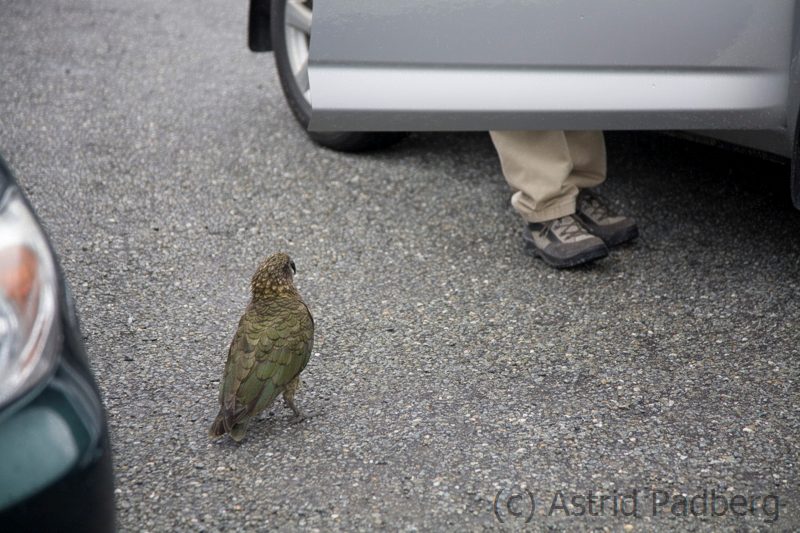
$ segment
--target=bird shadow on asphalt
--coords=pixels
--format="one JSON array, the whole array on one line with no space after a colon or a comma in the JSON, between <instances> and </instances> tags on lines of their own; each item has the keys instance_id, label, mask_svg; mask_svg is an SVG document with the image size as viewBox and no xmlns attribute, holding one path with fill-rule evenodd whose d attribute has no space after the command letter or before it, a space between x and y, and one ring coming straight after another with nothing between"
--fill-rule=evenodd
<instances>
[{"instance_id":1,"label":"bird shadow on asphalt","mask_svg":"<svg viewBox=\"0 0 800 533\"><path fill-rule=\"evenodd\" d=\"M221 437L212 439L212 444L232 448L237 448L243 444L248 440L255 438L269 440L276 437L279 430L290 430L293 428L298 428L309 423L325 414L324 410L318 409L312 412L306 411L305 417L300 418L292 414L289 415L282 413L283 408L278 409L268 409L253 418L248 428L248 432L245 437L241 442L237 442L231 438L226 434Z\"/></svg>"}]
</instances>

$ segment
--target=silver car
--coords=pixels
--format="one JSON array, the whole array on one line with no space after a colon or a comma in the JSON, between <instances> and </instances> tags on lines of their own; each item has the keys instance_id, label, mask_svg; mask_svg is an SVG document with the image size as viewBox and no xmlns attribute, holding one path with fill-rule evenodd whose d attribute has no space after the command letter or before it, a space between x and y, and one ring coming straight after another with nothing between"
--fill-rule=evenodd
<instances>
[{"instance_id":1,"label":"silver car","mask_svg":"<svg viewBox=\"0 0 800 533\"><path fill-rule=\"evenodd\" d=\"M800 175L797 171L797 129L800 100L800 45L794 28L800 28L800 13L794 0L613 0L511 1L483 2L464 0L459 2L330 0L314 5L312 0L251 0L249 47L255 51L274 50L277 68L287 101L298 120L316 142L338 150L357 150L393 143L399 131L521 129L618 129L689 130L792 159L792 200L800 209Z\"/></svg>"}]
</instances>

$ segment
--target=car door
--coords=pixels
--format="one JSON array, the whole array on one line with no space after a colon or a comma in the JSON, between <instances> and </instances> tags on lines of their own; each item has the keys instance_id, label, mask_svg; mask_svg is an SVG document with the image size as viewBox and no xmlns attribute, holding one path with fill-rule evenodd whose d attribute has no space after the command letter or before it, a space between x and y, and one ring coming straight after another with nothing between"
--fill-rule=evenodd
<instances>
[{"instance_id":1,"label":"car door","mask_svg":"<svg viewBox=\"0 0 800 533\"><path fill-rule=\"evenodd\" d=\"M310 129L368 131L413 130L563 129L785 129L795 14L795 0L488 0L370 2L363 0L328 0L315 3L309 66L312 109Z\"/></svg>"}]
</instances>

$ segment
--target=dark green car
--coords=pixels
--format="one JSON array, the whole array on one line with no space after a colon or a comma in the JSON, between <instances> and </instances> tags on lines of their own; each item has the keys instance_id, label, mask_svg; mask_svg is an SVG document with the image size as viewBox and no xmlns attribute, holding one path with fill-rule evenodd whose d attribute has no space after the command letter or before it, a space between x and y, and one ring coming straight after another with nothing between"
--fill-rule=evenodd
<instances>
[{"instance_id":1,"label":"dark green car","mask_svg":"<svg viewBox=\"0 0 800 533\"><path fill-rule=\"evenodd\" d=\"M114 530L113 470L106 418L98 389L88 363L72 299L56 257L35 214L4 161L0 158L0 531L56 531L97 532Z\"/></svg>"}]
</instances>

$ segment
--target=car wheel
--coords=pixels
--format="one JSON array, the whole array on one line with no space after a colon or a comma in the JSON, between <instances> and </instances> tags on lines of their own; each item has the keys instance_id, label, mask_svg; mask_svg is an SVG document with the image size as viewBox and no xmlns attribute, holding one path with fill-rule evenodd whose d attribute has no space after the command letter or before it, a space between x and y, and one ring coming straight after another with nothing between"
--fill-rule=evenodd
<instances>
[{"instance_id":1,"label":"car wheel","mask_svg":"<svg viewBox=\"0 0 800 533\"><path fill-rule=\"evenodd\" d=\"M790 178L790 187L791 199L793 206L800 211L800 116L798 116L795 127L795 133L793 141L793 148L791 157Z\"/></svg>"},{"instance_id":2,"label":"car wheel","mask_svg":"<svg viewBox=\"0 0 800 533\"><path fill-rule=\"evenodd\" d=\"M307 130L311 114L311 91L308 75L308 64L313 0L272 0L271 5L271 32L276 65L282 88L289 106L299 123L307 132L311 139L323 146L340 151L360 151L385 147L396 142L404 135L396 132L312 132Z\"/></svg>"}]
</instances>

